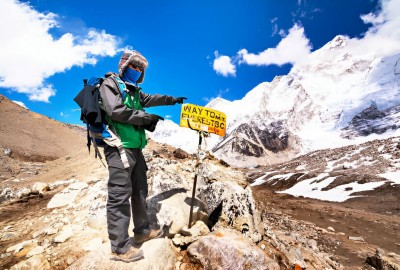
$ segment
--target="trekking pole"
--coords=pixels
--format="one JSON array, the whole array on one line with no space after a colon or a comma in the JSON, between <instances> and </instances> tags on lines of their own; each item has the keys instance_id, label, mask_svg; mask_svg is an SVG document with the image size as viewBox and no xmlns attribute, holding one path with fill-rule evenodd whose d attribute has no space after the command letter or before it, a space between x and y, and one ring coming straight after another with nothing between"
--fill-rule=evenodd
<instances>
[{"instance_id":1,"label":"trekking pole","mask_svg":"<svg viewBox=\"0 0 400 270\"><path fill-rule=\"evenodd\" d=\"M199 137L198 149L196 165L195 166L195 173L193 186L191 202L189 218L189 222L188 226L189 230L191 228L193 211L195 196L196 187L198 174L199 174L199 168L202 162L201 153L202 136L204 136L204 134L202 134L202 131L198 131Z\"/></svg>"}]
</instances>

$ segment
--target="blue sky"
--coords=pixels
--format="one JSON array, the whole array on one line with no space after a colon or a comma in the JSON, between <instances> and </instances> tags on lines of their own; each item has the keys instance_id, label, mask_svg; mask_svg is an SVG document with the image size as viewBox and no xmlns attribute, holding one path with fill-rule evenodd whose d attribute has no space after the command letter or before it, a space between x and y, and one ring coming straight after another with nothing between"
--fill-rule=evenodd
<instances>
[{"instance_id":1,"label":"blue sky","mask_svg":"<svg viewBox=\"0 0 400 270\"><path fill-rule=\"evenodd\" d=\"M117 71L117 64L124 48L137 49L148 59L149 65L142 88L147 93L156 93L188 97L187 102L203 106L213 98L220 97L230 100L240 99L249 91L262 82L271 81L275 76L287 74L293 65L340 34L360 39L372 25L371 20L362 19L360 15L377 14L380 8L379 0L259 0L249 1L229 0L213 1L209 0L197 1L186 0L172 1L108 1L34 0L30 1L0 0L0 93L15 101L21 102L29 109L63 122L80 124L78 108L73 99L82 87L82 79L102 75L108 71ZM147 109L152 112L179 122L180 105Z\"/></svg>"}]
</instances>

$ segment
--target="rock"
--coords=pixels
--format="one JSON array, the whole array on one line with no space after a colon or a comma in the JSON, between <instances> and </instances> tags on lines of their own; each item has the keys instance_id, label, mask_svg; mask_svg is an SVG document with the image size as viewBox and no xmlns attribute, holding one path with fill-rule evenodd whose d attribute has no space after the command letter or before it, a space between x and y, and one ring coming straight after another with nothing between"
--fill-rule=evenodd
<instances>
[{"instance_id":1,"label":"rock","mask_svg":"<svg viewBox=\"0 0 400 270\"><path fill-rule=\"evenodd\" d=\"M10 225L6 226L3 228L4 233L5 232L8 231L14 227Z\"/></svg>"},{"instance_id":2,"label":"rock","mask_svg":"<svg viewBox=\"0 0 400 270\"><path fill-rule=\"evenodd\" d=\"M70 204L74 202L75 199L81 191L81 190L86 188L89 186L85 183L81 182L76 182L71 184L66 188L62 191L53 196L53 197L49 202L47 206L47 208L51 209L53 208L65 206Z\"/></svg>"},{"instance_id":3,"label":"rock","mask_svg":"<svg viewBox=\"0 0 400 270\"><path fill-rule=\"evenodd\" d=\"M99 216L101 215L90 215L87 219L87 224L90 228L101 231L103 229L104 229L107 223L106 222L106 217L105 215Z\"/></svg>"},{"instance_id":4,"label":"rock","mask_svg":"<svg viewBox=\"0 0 400 270\"><path fill-rule=\"evenodd\" d=\"M45 234L46 232L43 230L38 230L40 231L36 231L32 233L32 238L37 238L37 237Z\"/></svg>"},{"instance_id":5,"label":"rock","mask_svg":"<svg viewBox=\"0 0 400 270\"><path fill-rule=\"evenodd\" d=\"M173 152L173 156L176 158L180 159L184 159L189 157L189 154L183 150L179 148L177 149Z\"/></svg>"},{"instance_id":6,"label":"rock","mask_svg":"<svg viewBox=\"0 0 400 270\"><path fill-rule=\"evenodd\" d=\"M180 236L176 236L172 239L172 243L176 246L180 246L182 242L181 241L181 236L179 235Z\"/></svg>"},{"instance_id":7,"label":"rock","mask_svg":"<svg viewBox=\"0 0 400 270\"><path fill-rule=\"evenodd\" d=\"M203 222L199 220L200 221L196 221L194 225L190 228L189 228L186 226L181 229L180 234L184 236L193 236L193 237L205 235L209 233L210 231L206 224Z\"/></svg>"},{"instance_id":8,"label":"rock","mask_svg":"<svg viewBox=\"0 0 400 270\"><path fill-rule=\"evenodd\" d=\"M349 163L344 163L342 167L344 170L351 169L354 167Z\"/></svg>"},{"instance_id":9,"label":"rock","mask_svg":"<svg viewBox=\"0 0 400 270\"><path fill-rule=\"evenodd\" d=\"M179 233L182 228L188 225L190 209L190 205L187 199L189 195L185 190L176 190L179 193L171 192L169 197L168 193L164 193L165 197L160 195L154 196L148 199L148 207L149 211L150 219L153 223L157 223L164 225L168 228L168 234L173 235ZM194 221L200 219L207 222L207 217L206 213L200 211L198 207L194 207L193 214Z\"/></svg>"},{"instance_id":10,"label":"rock","mask_svg":"<svg viewBox=\"0 0 400 270\"><path fill-rule=\"evenodd\" d=\"M237 270L246 269L258 270L273 269L280 269L276 262L267 257L263 251L258 247L248 238L236 231L231 229L221 229L201 238L197 241L191 244L188 248L188 254L192 260L199 262L203 265L204 269L214 270L233 269Z\"/></svg>"},{"instance_id":11,"label":"rock","mask_svg":"<svg viewBox=\"0 0 400 270\"><path fill-rule=\"evenodd\" d=\"M25 261L23 261L11 267L10 270L27 270L25 269L34 270L44 270L51 269L50 265L46 258L41 254L32 257Z\"/></svg>"},{"instance_id":12,"label":"rock","mask_svg":"<svg viewBox=\"0 0 400 270\"><path fill-rule=\"evenodd\" d=\"M366 263L370 265L376 269L389 270L396 269L400 269L400 255L398 255L393 253L386 255L384 251L381 249L377 249L374 255L370 256L367 257L366 262Z\"/></svg>"},{"instance_id":13,"label":"rock","mask_svg":"<svg viewBox=\"0 0 400 270\"><path fill-rule=\"evenodd\" d=\"M186 246L197 240L202 236L207 235L210 231L206 224L205 223L201 221L197 221L190 229L186 226L185 227L181 229L180 234L176 234L174 238L172 240L174 245L177 246Z\"/></svg>"},{"instance_id":14,"label":"rock","mask_svg":"<svg viewBox=\"0 0 400 270\"><path fill-rule=\"evenodd\" d=\"M100 246L95 250L90 252L88 255L84 256L67 268L69 270L79 270L83 269L102 270L106 270L110 269L117 270L127 270L131 269L140 270L157 270L161 269L169 270L173 270L177 261L176 255L171 248L169 240L162 238L155 239L145 242L141 247L144 253L144 259L130 263L115 261L110 260L110 243L108 242Z\"/></svg>"},{"instance_id":15,"label":"rock","mask_svg":"<svg viewBox=\"0 0 400 270\"><path fill-rule=\"evenodd\" d=\"M348 239L351 240L360 242L364 242L364 238L362 237L355 237L349 236Z\"/></svg>"},{"instance_id":16,"label":"rock","mask_svg":"<svg viewBox=\"0 0 400 270\"><path fill-rule=\"evenodd\" d=\"M27 253L29 254L25 255L29 258L30 257L44 253L46 247L44 246L38 246L36 247Z\"/></svg>"},{"instance_id":17,"label":"rock","mask_svg":"<svg viewBox=\"0 0 400 270\"><path fill-rule=\"evenodd\" d=\"M10 240L14 238L18 237L18 234L13 232L7 232L1 235L0 236L0 241L5 241Z\"/></svg>"},{"instance_id":18,"label":"rock","mask_svg":"<svg viewBox=\"0 0 400 270\"><path fill-rule=\"evenodd\" d=\"M306 264L304 258L304 257L300 249L295 247L291 247L288 254L288 258L290 262L294 265L298 264L301 268L299 269L302 269L306 268Z\"/></svg>"},{"instance_id":19,"label":"rock","mask_svg":"<svg viewBox=\"0 0 400 270\"><path fill-rule=\"evenodd\" d=\"M51 190L50 189L50 188L48 184L39 182L38 182L34 183L34 184L32 188L32 192L39 192L37 193L41 194L45 191Z\"/></svg>"},{"instance_id":20,"label":"rock","mask_svg":"<svg viewBox=\"0 0 400 270\"><path fill-rule=\"evenodd\" d=\"M185 176L175 173L179 170L177 164L172 164L163 160L156 159L149 165L151 169L148 175L149 179L149 192L150 196L160 196L165 199L167 195L171 196L171 193L177 192L184 190L186 191L190 189L189 182L183 177Z\"/></svg>"},{"instance_id":21,"label":"rock","mask_svg":"<svg viewBox=\"0 0 400 270\"><path fill-rule=\"evenodd\" d=\"M4 188L1 193L0 196L0 203L4 201L9 200L16 197L15 196L15 195L12 189L10 188Z\"/></svg>"},{"instance_id":22,"label":"rock","mask_svg":"<svg viewBox=\"0 0 400 270\"><path fill-rule=\"evenodd\" d=\"M332 232L336 232L335 231L333 227L328 227L327 230Z\"/></svg>"},{"instance_id":23,"label":"rock","mask_svg":"<svg viewBox=\"0 0 400 270\"><path fill-rule=\"evenodd\" d=\"M93 251L95 250L102 245L102 238L94 238L90 240L84 245L84 251Z\"/></svg>"},{"instance_id":24,"label":"rock","mask_svg":"<svg viewBox=\"0 0 400 270\"><path fill-rule=\"evenodd\" d=\"M73 231L71 226L67 225L68 226L65 226L59 234L55 237L54 242L57 243L62 243L64 242L73 235Z\"/></svg>"},{"instance_id":25,"label":"rock","mask_svg":"<svg viewBox=\"0 0 400 270\"><path fill-rule=\"evenodd\" d=\"M13 151L9 148L5 148L7 149L4 149L4 155L9 156L11 156L12 152Z\"/></svg>"},{"instance_id":26,"label":"rock","mask_svg":"<svg viewBox=\"0 0 400 270\"><path fill-rule=\"evenodd\" d=\"M210 163L204 163L203 166L202 174L202 178L204 178L205 182L211 183L217 181L223 182L227 181L236 183L237 184L243 188L247 187L249 183L247 182L245 174L237 170L233 170L228 168L223 168L220 166Z\"/></svg>"},{"instance_id":27,"label":"rock","mask_svg":"<svg viewBox=\"0 0 400 270\"><path fill-rule=\"evenodd\" d=\"M0 255L0 259L3 259L8 257L12 255L9 253L4 253Z\"/></svg>"},{"instance_id":28,"label":"rock","mask_svg":"<svg viewBox=\"0 0 400 270\"><path fill-rule=\"evenodd\" d=\"M77 180L72 179L70 180L61 180L51 183L49 183L49 188L50 190L54 190L56 188L60 186L65 186L75 182Z\"/></svg>"},{"instance_id":29,"label":"rock","mask_svg":"<svg viewBox=\"0 0 400 270\"><path fill-rule=\"evenodd\" d=\"M31 190L27 188L23 188L19 190L16 193L16 197L19 198L25 197L31 193Z\"/></svg>"},{"instance_id":30,"label":"rock","mask_svg":"<svg viewBox=\"0 0 400 270\"><path fill-rule=\"evenodd\" d=\"M50 228L52 227L48 228L45 230L45 233L48 235L53 235L57 233L58 233L58 228Z\"/></svg>"},{"instance_id":31,"label":"rock","mask_svg":"<svg viewBox=\"0 0 400 270\"><path fill-rule=\"evenodd\" d=\"M37 243L37 240L31 239L33 240L28 240L15 245L8 248L7 248L6 252L8 253L10 252L14 252L14 254L18 253L21 250L26 246L30 245L34 243Z\"/></svg>"},{"instance_id":32,"label":"rock","mask_svg":"<svg viewBox=\"0 0 400 270\"><path fill-rule=\"evenodd\" d=\"M209 226L215 223L212 230L223 228L232 228L250 237L254 242L258 242L262 239L263 228L260 215L258 211L252 194L251 187L249 186L244 189L236 183L228 181L223 182L215 182L204 185L199 188L198 198L200 199L206 212L209 216Z\"/></svg>"},{"instance_id":33,"label":"rock","mask_svg":"<svg viewBox=\"0 0 400 270\"><path fill-rule=\"evenodd\" d=\"M316 240L312 239L311 239L307 241L309 247L313 250L318 251L318 245Z\"/></svg>"}]
</instances>

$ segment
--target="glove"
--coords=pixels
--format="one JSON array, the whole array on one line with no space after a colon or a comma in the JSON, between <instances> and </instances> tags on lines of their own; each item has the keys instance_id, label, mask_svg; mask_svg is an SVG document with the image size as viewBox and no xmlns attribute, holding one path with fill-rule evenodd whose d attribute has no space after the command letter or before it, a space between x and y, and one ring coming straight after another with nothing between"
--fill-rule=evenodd
<instances>
[{"instance_id":1,"label":"glove","mask_svg":"<svg viewBox=\"0 0 400 270\"><path fill-rule=\"evenodd\" d=\"M154 114L149 114L149 117L151 121L151 123L147 125L143 126L144 129L149 131L152 132L154 131L159 120L164 120L164 118L158 115Z\"/></svg>"},{"instance_id":2,"label":"glove","mask_svg":"<svg viewBox=\"0 0 400 270\"><path fill-rule=\"evenodd\" d=\"M149 114L149 117L151 121L151 123L156 123L160 120L164 120L164 118L158 115L154 114Z\"/></svg>"},{"instance_id":3,"label":"glove","mask_svg":"<svg viewBox=\"0 0 400 270\"><path fill-rule=\"evenodd\" d=\"M183 104L184 100L188 99L185 97L175 97L177 98L173 98L173 100L174 104L178 103L179 104Z\"/></svg>"}]
</instances>

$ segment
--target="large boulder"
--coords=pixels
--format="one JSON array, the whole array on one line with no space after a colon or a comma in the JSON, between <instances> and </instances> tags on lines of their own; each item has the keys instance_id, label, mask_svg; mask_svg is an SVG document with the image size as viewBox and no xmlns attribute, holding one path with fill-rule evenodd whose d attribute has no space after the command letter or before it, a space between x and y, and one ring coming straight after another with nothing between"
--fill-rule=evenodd
<instances>
[{"instance_id":1,"label":"large boulder","mask_svg":"<svg viewBox=\"0 0 400 270\"><path fill-rule=\"evenodd\" d=\"M162 194L150 197L147 202L148 207L148 211L150 219L153 224L157 223L164 226L165 229L169 235L174 235L180 232L183 227L188 226L190 210L190 194L183 189L176 190L171 190ZM193 220L202 220L207 223L208 218L206 213L202 212L198 206L194 206L192 216Z\"/></svg>"},{"instance_id":2,"label":"large boulder","mask_svg":"<svg viewBox=\"0 0 400 270\"><path fill-rule=\"evenodd\" d=\"M261 240L263 232L263 227L260 216L255 203L250 186L244 188L234 182L229 181L219 181L207 182L199 188L197 196L202 203L206 213L209 215L209 225L215 230L222 228L232 228L251 238L254 242L258 242Z\"/></svg>"},{"instance_id":3,"label":"large boulder","mask_svg":"<svg viewBox=\"0 0 400 270\"><path fill-rule=\"evenodd\" d=\"M278 270L280 269L278 264L267 256L264 252L245 236L235 230L229 229L221 229L201 238L197 241L191 244L188 248L188 254L193 260L201 263L204 267L204 269L213 270L233 269L240 270L248 269L257 270L274 269Z\"/></svg>"}]
</instances>

